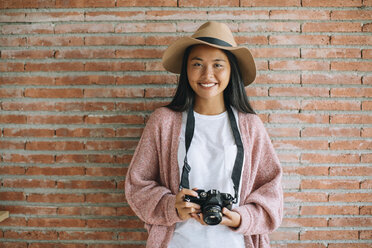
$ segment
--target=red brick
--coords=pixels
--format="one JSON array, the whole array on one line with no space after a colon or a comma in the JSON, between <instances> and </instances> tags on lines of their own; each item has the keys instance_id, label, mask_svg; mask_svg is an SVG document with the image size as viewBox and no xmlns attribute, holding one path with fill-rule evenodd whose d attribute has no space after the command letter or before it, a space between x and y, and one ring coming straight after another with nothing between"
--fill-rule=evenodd
<instances>
[{"instance_id":1,"label":"red brick","mask_svg":"<svg viewBox=\"0 0 372 248\"><path fill-rule=\"evenodd\" d=\"M19 151L19 149L23 150L24 148L24 142L22 141L7 141L1 140L0 143L0 149L7 150L14 150L18 149Z\"/></svg>"},{"instance_id":2,"label":"red brick","mask_svg":"<svg viewBox=\"0 0 372 248\"><path fill-rule=\"evenodd\" d=\"M83 96L83 90L81 89L61 89L31 88L27 88L29 89L25 89L25 97L40 98L79 98Z\"/></svg>"},{"instance_id":3,"label":"red brick","mask_svg":"<svg viewBox=\"0 0 372 248\"><path fill-rule=\"evenodd\" d=\"M145 12L146 11L93 11L95 12L86 11L85 13L85 17L86 21L129 21L140 20L142 21L146 19ZM128 5L134 1L129 2L127 1Z\"/></svg>"},{"instance_id":4,"label":"red brick","mask_svg":"<svg viewBox=\"0 0 372 248\"><path fill-rule=\"evenodd\" d=\"M361 176L372 175L372 168L367 166L336 166L330 168L330 175L333 176Z\"/></svg>"},{"instance_id":5,"label":"red brick","mask_svg":"<svg viewBox=\"0 0 372 248\"><path fill-rule=\"evenodd\" d=\"M1 37L0 40L0 45L3 47L14 47L25 46L27 42L26 38L18 37Z\"/></svg>"},{"instance_id":6,"label":"red brick","mask_svg":"<svg viewBox=\"0 0 372 248\"><path fill-rule=\"evenodd\" d=\"M83 116L68 116L60 115L56 116L40 115L34 115L32 116L28 116L27 119L27 123L30 124L81 124L85 121L83 121Z\"/></svg>"},{"instance_id":7,"label":"red brick","mask_svg":"<svg viewBox=\"0 0 372 248\"><path fill-rule=\"evenodd\" d=\"M145 70L145 66L143 62L86 62L85 65L85 71L141 71Z\"/></svg>"},{"instance_id":8,"label":"red brick","mask_svg":"<svg viewBox=\"0 0 372 248\"><path fill-rule=\"evenodd\" d=\"M146 107L147 102L121 102L116 104L115 109L119 111L143 111L148 110ZM160 105L158 107L166 105L164 103Z\"/></svg>"},{"instance_id":9,"label":"red brick","mask_svg":"<svg viewBox=\"0 0 372 248\"><path fill-rule=\"evenodd\" d=\"M281 60L279 61L271 61L269 62L269 66L270 70L304 70L313 71L313 70L317 71L321 70L322 71L328 71L330 67L330 63L326 61L305 61L301 60L301 61L288 60L288 61Z\"/></svg>"},{"instance_id":10,"label":"red brick","mask_svg":"<svg viewBox=\"0 0 372 248\"><path fill-rule=\"evenodd\" d=\"M301 79L303 84L333 84L337 85L350 84L361 84L361 77L357 75L352 75L344 74L343 75L342 72L335 74L303 74Z\"/></svg>"},{"instance_id":11,"label":"red brick","mask_svg":"<svg viewBox=\"0 0 372 248\"><path fill-rule=\"evenodd\" d=\"M335 114L330 116L330 123L335 124L368 124L372 122L372 116L368 115L363 115L351 114L345 115L347 114Z\"/></svg>"},{"instance_id":12,"label":"red brick","mask_svg":"<svg viewBox=\"0 0 372 248\"><path fill-rule=\"evenodd\" d=\"M53 34L54 32L54 28L52 24L27 24L25 25L3 25L2 28L2 33L5 34Z\"/></svg>"},{"instance_id":13,"label":"red brick","mask_svg":"<svg viewBox=\"0 0 372 248\"><path fill-rule=\"evenodd\" d=\"M328 97L329 95L329 88L309 87L298 87L282 88L271 87L269 90L269 95L272 96L293 96L291 97L298 96L309 96Z\"/></svg>"},{"instance_id":14,"label":"red brick","mask_svg":"<svg viewBox=\"0 0 372 248\"><path fill-rule=\"evenodd\" d=\"M359 211L359 210L358 206L301 206L301 215L358 215Z\"/></svg>"},{"instance_id":15,"label":"red brick","mask_svg":"<svg viewBox=\"0 0 372 248\"><path fill-rule=\"evenodd\" d=\"M308 22L309 23L304 23L302 26L302 32L362 32L361 23L360 23L348 22L350 23L345 22L339 23L341 22L337 22L317 23L319 22L314 23Z\"/></svg>"},{"instance_id":16,"label":"red brick","mask_svg":"<svg viewBox=\"0 0 372 248\"><path fill-rule=\"evenodd\" d=\"M361 189L372 189L372 180L366 180L362 182L360 186Z\"/></svg>"},{"instance_id":17,"label":"red brick","mask_svg":"<svg viewBox=\"0 0 372 248\"><path fill-rule=\"evenodd\" d=\"M56 231L10 231L10 230L4 232L4 238L11 239L21 239L40 240L54 240L58 239L58 235Z\"/></svg>"},{"instance_id":18,"label":"red brick","mask_svg":"<svg viewBox=\"0 0 372 248\"><path fill-rule=\"evenodd\" d=\"M8 211L13 214L35 215L56 215L57 213L57 207L48 207L38 206L36 209L35 206L11 206L7 205L5 209L4 208L1 210L5 210Z\"/></svg>"},{"instance_id":19,"label":"red brick","mask_svg":"<svg viewBox=\"0 0 372 248\"><path fill-rule=\"evenodd\" d=\"M53 163L54 161L54 157L53 155L33 154L22 155L20 154L12 154L8 153L3 155L3 162L23 163Z\"/></svg>"},{"instance_id":20,"label":"red brick","mask_svg":"<svg viewBox=\"0 0 372 248\"><path fill-rule=\"evenodd\" d=\"M116 209L113 207L98 207L90 206L88 207L59 207L58 210L58 215L82 215L87 216L91 215L110 216L115 216L116 214Z\"/></svg>"},{"instance_id":21,"label":"red brick","mask_svg":"<svg viewBox=\"0 0 372 248\"><path fill-rule=\"evenodd\" d=\"M363 76L362 79L362 84L367 85L371 85L372 83L372 76L370 76L366 75L368 76Z\"/></svg>"},{"instance_id":22,"label":"red brick","mask_svg":"<svg viewBox=\"0 0 372 248\"><path fill-rule=\"evenodd\" d=\"M363 10L359 9L357 10L332 10L331 15L331 19L334 20L372 20L372 11L368 10Z\"/></svg>"},{"instance_id":23,"label":"red brick","mask_svg":"<svg viewBox=\"0 0 372 248\"><path fill-rule=\"evenodd\" d=\"M292 150L290 149L299 150L328 150L328 141L322 141L302 140L275 140L272 142L275 149Z\"/></svg>"},{"instance_id":24,"label":"red brick","mask_svg":"<svg viewBox=\"0 0 372 248\"><path fill-rule=\"evenodd\" d=\"M24 167L16 166L4 166L3 164L0 168L0 174L3 175L21 175L25 174L25 169Z\"/></svg>"},{"instance_id":25,"label":"red brick","mask_svg":"<svg viewBox=\"0 0 372 248\"><path fill-rule=\"evenodd\" d=\"M79 203L84 202L85 198L84 195L80 194L70 194L72 193L66 194L44 194L30 193L27 198L28 203L29 202L33 202L52 203Z\"/></svg>"},{"instance_id":26,"label":"red brick","mask_svg":"<svg viewBox=\"0 0 372 248\"><path fill-rule=\"evenodd\" d=\"M293 57L299 58L300 56L300 50L297 48L254 48L250 50L254 58L273 58L271 57L280 58L295 58Z\"/></svg>"},{"instance_id":27,"label":"red brick","mask_svg":"<svg viewBox=\"0 0 372 248\"><path fill-rule=\"evenodd\" d=\"M334 179L329 179L313 180L309 179L311 180L302 180L301 187L301 189L359 189L359 186L360 182L356 180L344 180L338 179L340 180Z\"/></svg>"},{"instance_id":28,"label":"red brick","mask_svg":"<svg viewBox=\"0 0 372 248\"><path fill-rule=\"evenodd\" d=\"M26 175L51 175L66 176L71 175L69 176L84 175L85 173L85 169L82 167L29 167L27 170Z\"/></svg>"},{"instance_id":29,"label":"red brick","mask_svg":"<svg viewBox=\"0 0 372 248\"><path fill-rule=\"evenodd\" d=\"M330 149L333 150L371 150L372 148L372 143L371 141L363 140L351 140L347 141L336 141L330 142Z\"/></svg>"},{"instance_id":30,"label":"red brick","mask_svg":"<svg viewBox=\"0 0 372 248\"><path fill-rule=\"evenodd\" d=\"M327 227L327 219L325 218L284 218L282 222L281 227L323 227Z\"/></svg>"},{"instance_id":31,"label":"red brick","mask_svg":"<svg viewBox=\"0 0 372 248\"><path fill-rule=\"evenodd\" d=\"M30 46L80 46L84 45L84 41L83 37L79 37L73 36L70 37L66 36L39 36L41 37L35 36L30 36L32 37L27 37L27 44Z\"/></svg>"},{"instance_id":32,"label":"red brick","mask_svg":"<svg viewBox=\"0 0 372 248\"><path fill-rule=\"evenodd\" d=\"M49 77L35 76L28 76L24 77L20 76L22 77L1 77L0 80L0 85L5 85L9 84L14 85L53 85L54 83L54 78Z\"/></svg>"},{"instance_id":33,"label":"red brick","mask_svg":"<svg viewBox=\"0 0 372 248\"><path fill-rule=\"evenodd\" d=\"M141 36L108 36L110 37L104 36L88 36L86 37L85 38L85 45L94 46L100 46L121 45L144 45L145 43L145 37Z\"/></svg>"},{"instance_id":34,"label":"red brick","mask_svg":"<svg viewBox=\"0 0 372 248\"><path fill-rule=\"evenodd\" d=\"M107 150L123 150L121 149L128 150L135 150L136 147L138 143L138 141L126 140L124 141L87 141L86 144L86 150L100 150L98 151Z\"/></svg>"},{"instance_id":35,"label":"red brick","mask_svg":"<svg viewBox=\"0 0 372 248\"><path fill-rule=\"evenodd\" d=\"M60 129L56 129L56 136L59 137L115 137L115 130L111 128L58 128Z\"/></svg>"},{"instance_id":36,"label":"red brick","mask_svg":"<svg viewBox=\"0 0 372 248\"><path fill-rule=\"evenodd\" d=\"M245 90L248 97L266 96L268 96L268 94L269 88L267 87L254 87L250 88L246 88L246 90Z\"/></svg>"},{"instance_id":37,"label":"red brick","mask_svg":"<svg viewBox=\"0 0 372 248\"><path fill-rule=\"evenodd\" d=\"M299 110L300 108L300 104L298 101L292 100L264 100L260 101L254 100L256 101L250 101L251 105L252 105L253 109L258 110L266 110L271 109L284 110L284 109Z\"/></svg>"},{"instance_id":38,"label":"red brick","mask_svg":"<svg viewBox=\"0 0 372 248\"><path fill-rule=\"evenodd\" d=\"M75 219L55 218L29 218L28 221L28 226L31 227L85 227L85 223L86 221L82 219Z\"/></svg>"},{"instance_id":39,"label":"red brick","mask_svg":"<svg viewBox=\"0 0 372 248\"><path fill-rule=\"evenodd\" d=\"M54 111L55 109L55 103L51 102L24 102L13 101L9 102L3 102L2 106L3 110L16 111Z\"/></svg>"},{"instance_id":40,"label":"red brick","mask_svg":"<svg viewBox=\"0 0 372 248\"><path fill-rule=\"evenodd\" d=\"M138 241L146 241L148 237L148 234L145 232L120 232L118 236L118 239L121 240Z\"/></svg>"},{"instance_id":41,"label":"red brick","mask_svg":"<svg viewBox=\"0 0 372 248\"><path fill-rule=\"evenodd\" d=\"M360 101L347 101L339 100L335 101L325 100L318 100L320 101L314 100L305 100L300 103L302 104L301 109L306 110L331 110L350 111L355 110L357 111L361 109L361 105Z\"/></svg>"},{"instance_id":42,"label":"red brick","mask_svg":"<svg viewBox=\"0 0 372 248\"><path fill-rule=\"evenodd\" d=\"M177 82L177 76L173 74L174 75L150 75L130 76L132 75L121 76L117 77L116 85L129 84L176 84Z\"/></svg>"},{"instance_id":43,"label":"red brick","mask_svg":"<svg viewBox=\"0 0 372 248\"><path fill-rule=\"evenodd\" d=\"M278 154L278 157L280 161L284 163L285 162L294 162L298 163L300 159L299 158L300 155L292 153L291 153L285 152L287 153L282 153Z\"/></svg>"},{"instance_id":44,"label":"red brick","mask_svg":"<svg viewBox=\"0 0 372 248\"><path fill-rule=\"evenodd\" d=\"M179 37L169 36L163 35L165 36L150 36L144 37L146 46L147 45L168 45L173 42L180 38Z\"/></svg>"},{"instance_id":45,"label":"red brick","mask_svg":"<svg viewBox=\"0 0 372 248\"><path fill-rule=\"evenodd\" d=\"M176 32L176 24L174 23L147 23L139 22L137 23L131 23L131 25L128 25L128 23L119 24L115 26L115 32L118 33L127 33L156 32Z\"/></svg>"},{"instance_id":46,"label":"red brick","mask_svg":"<svg viewBox=\"0 0 372 248\"><path fill-rule=\"evenodd\" d=\"M327 45L330 43L329 38L329 36L325 35L273 35L269 37L269 44L274 45Z\"/></svg>"},{"instance_id":47,"label":"red brick","mask_svg":"<svg viewBox=\"0 0 372 248\"><path fill-rule=\"evenodd\" d=\"M85 122L88 124L107 124L111 123L128 124L141 124L145 123L143 117L139 116L131 115L121 115L109 116L99 115L93 116L95 115L90 115L85 118Z\"/></svg>"},{"instance_id":48,"label":"red brick","mask_svg":"<svg viewBox=\"0 0 372 248\"><path fill-rule=\"evenodd\" d=\"M1 16L0 17L0 22L10 22L8 23L15 22L25 22L26 20L26 15L23 11L23 13L19 13L15 12L14 13L10 12L3 12Z\"/></svg>"},{"instance_id":49,"label":"red brick","mask_svg":"<svg viewBox=\"0 0 372 248\"><path fill-rule=\"evenodd\" d=\"M90 88L84 90L84 97L94 97L92 98L100 97L121 98L130 98L137 97L141 98L144 97L144 89L138 88L105 88L103 91L102 88Z\"/></svg>"},{"instance_id":50,"label":"red brick","mask_svg":"<svg viewBox=\"0 0 372 248\"><path fill-rule=\"evenodd\" d=\"M372 101L365 101L363 102L362 103L362 110L372 110Z\"/></svg>"},{"instance_id":51,"label":"red brick","mask_svg":"<svg viewBox=\"0 0 372 248\"><path fill-rule=\"evenodd\" d=\"M300 240L351 240L357 240L358 238L358 231L337 230L335 231L326 230L322 230L320 231L305 231L300 233Z\"/></svg>"},{"instance_id":52,"label":"red brick","mask_svg":"<svg viewBox=\"0 0 372 248\"><path fill-rule=\"evenodd\" d=\"M106 232L92 231L88 232L86 231L82 232L72 231L62 231L58 233L59 235L59 239L62 240L115 240L116 238L116 233L112 232Z\"/></svg>"},{"instance_id":53,"label":"red brick","mask_svg":"<svg viewBox=\"0 0 372 248\"><path fill-rule=\"evenodd\" d=\"M97 59L100 58L115 58L115 50L113 49L75 49L73 50L57 50L55 53L55 58L61 59L76 58L82 59L85 58Z\"/></svg>"},{"instance_id":54,"label":"red brick","mask_svg":"<svg viewBox=\"0 0 372 248\"><path fill-rule=\"evenodd\" d=\"M25 193L21 192L0 192L0 199L3 201L25 201L26 199Z\"/></svg>"},{"instance_id":55,"label":"red brick","mask_svg":"<svg viewBox=\"0 0 372 248\"><path fill-rule=\"evenodd\" d=\"M275 244L270 247L274 248L324 248L328 247L324 244L314 243L286 243L282 244Z\"/></svg>"},{"instance_id":56,"label":"red brick","mask_svg":"<svg viewBox=\"0 0 372 248\"><path fill-rule=\"evenodd\" d=\"M27 225L26 220L27 219L20 217L21 218L15 217L10 216L10 217L0 223L0 226L13 226L18 228L25 227Z\"/></svg>"},{"instance_id":57,"label":"red brick","mask_svg":"<svg viewBox=\"0 0 372 248\"><path fill-rule=\"evenodd\" d=\"M341 227L339 226L346 227L368 227L372 225L372 218L363 217L361 218L330 218L329 221L329 226L332 227Z\"/></svg>"},{"instance_id":58,"label":"red brick","mask_svg":"<svg viewBox=\"0 0 372 248\"><path fill-rule=\"evenodd\" d=\"M199 11L195 10L191 11L187 11L183 10L182 12L180 11L166 10L151 10L146 12L146 19L149 20L197 20L201 19L202 20L206 20L208 17L207 11Z\"/></svg>"},{"instance_id":59,"label":"red brick","mask_svg":"<svg viewBox=\"0 0 372 248\"><path fill-rule=\"evenodd\" d=\"M100 7L115 7L115 0L76 0L72 1L60 0L55 0L55 6L58 8L81 8Z\"/></svg>"},{"instance_id":60,"label":"red brick","mask_svg":"<svg viewBox=\"0 0 372 248\"><path fill-rule=\"evenodd\" d=\"M114 181L91 181L93 180L88 181L68 180L61 180L57 181L57 188L66 189L70 189L68 188L75 189L115 189L116 185Z\"/></svg>"},{"instance_id":61,"label":"red brick","mask_svg":"<svg viewBox=\"0 0 372 248\"><path fill-rule=\"evenodd\" d=\"M25 67L25 71L58 71L84 71L84 63L80 62L53 62L49 63L26 63Z\"/></svg>"},{"instance_id":62,"label":"red brick","mask_svg":"<svg viewBox=\"0 0 372 248\"><path fill-rule=\"evenodd\" d=\"M370 36L359 36L357 35L349 36L335 35L331 37L331 44L334 45L363 45L363 46L372 44L372 37Z\"/></svg>"},{"instance_id":63,"label":"red brick","mask_svg":"<svg viewBox=\"0 0 372 248\"><path fill-rule=\"evenodd\" d=\"M211 0L204 0L200 1L194 0L179 0L178 2L178 6L181 7L225 7L239 7L239 0L227 1L229 0L217 0L219 1Z\"/></svg>"},{"instance_id":64,"label":"red brick","mask_svg":"<svg viewBox=\"0 0 372 248\"><path fill-rule=\"evenodd\" d=\"M87 227L92 228L116 228L119 226L122 228L143 228L144 223L141 221L137 219L129 219L125 220L119 219L88 219L87 222Z\"/></svg>"},{"instance_id":65,"label":"red brick","mask_svg":"<svg viewBox=\"0 0 372 248\"><path fill-rule=\"evenodd\" d=\"M360 209L360 215L371 215L372 213L372 206L361 206Z\"/></svg>"},{"instance_id":66,"label":"red brick","mask_svg":"<svg viewBox=\"0 0 372 248\"><path fill-rule=\"evenodd\" d=\"M300 75L290 74L277 73L273 74L262 74L257 75L256 80L255 78L254 84L262 84L260 83L269 84L300 84Z\"/></svg>"},{"instance_id":67,"label":"red brick","mask_svg":"<svg viewBox=\"0 0 372 248\"><path fill-rule=\"evenodd\" d=\"M372 88L332 88L330 94L331 92L331 97L365 97L372 96Z\"/></svg>"},{"instance_id":68,"label":"red brick","mask_svg":"<svg viewBox=\"0 0 372 248\"><path fill-rule=\"evenodd\" d=\"M25 70L25 66L24 63L14 62L0 62L0 72L23 72Z\"/></svg>"},{"instance_id":69,"label":"red brick","mask_svg":"<svg viewBox=\"0 0 372 248\"><path fill-rule=\"evenodd\" d=\"M146 98L161 97L172 97L175 93L176 89L174 88L148 88L146 89L145 90L145 96Z\"/></svg>"},{"instance_id":70,"label":"red brick","mask_svg":"<svg viewBox=\"0 0 372 248\"><path fill-rule=\"evenodd\" d=\"M45 50L3 50L1 53L1 58L8 59L40 59L53 58L53 51Z\"/></svg>"},{"instance_id":71,"label":"red brick","mask_svg":"<svg viewBox=\"0 0 372 248\"><path fill-rule=\"evenodd\" d=\"M372 30L372 23L367 23L369 24L363 24L362 29L363 32L371 32Z\"/></svg>"},{"instance_id":72,"label":"red brick","mask_svg":"<svg viewBox=\"0 0 372 248\"><path fill-rule=\"evenodd\" d=\"M370 230L365 230L360 231L360 239L365 240L371 240L372 238L372 231Z\"/></svg>"},{"instance_id":73,"label":"red brick","mask_svg":"<svg viewBox=\"0 0 372 248\"><path fill-rule=\"evenodd\" d=\"M326 10L312 10L296 9L292 9L290 10L270 10L270 19L274 19L293 20L329 20L330 18L330 11Z\"/></svg>"},{"instance_id":74,"label":"red brick","mask_svg":"<svg viewBox=\"0 0 372 248\"><path fill-rule=\"evenodd\" d=\"M372 163L372 154L361 154L361 162L364 163Z\"/></svg>"},{"instance_id":75,"label":"red brick","mask_svg":"<svg viewBox=\"0 0 372 248\"><path fill-rule=\"evenodd\" d=\"M110 176L125 175L126 169L128 168L118 167L120 168L113 167L115 168L105 167L93 167L91 168L86 168L86 175L89 176Z\"/></svg>"},{"instance_id":76,"label":"red brick","mask_svg":"<svg viewBox=\"0 0 372 248\"><path fill-rule=\"evenodd\" d=\"M25 21L30 22L52 22L71 21L84 21L84 13L82 12L28 12L25 18Z\"/></svg>"},{"instance_id":77,"label":"red brick","mask_svg":"<svg viewBox=\"0 0 372 248\"><path fill-rule=\"evenodd\" d=\"M114 31L114 26L113 24L103 23L96 23L92 24L88 23L81 23L77 24L57 24L55 27L55 32L56 34L67 33L113 33Z\"/></svg>"},{"instance_id":78,"label":"red brick","mask_svg":"<svg viewBox=\"0 0 372 248\"><path fill-rule=\"evenodd\" d=\"M347 62L335 61L331 61L331 70L340 71L369 71L372 66L372 62L364 62L366 61L360 62Z\"/></svg>"},{"instance_id":79,"label":"red brick","mask_svg":"<svg viewBox=\"0 0 372 248\"><path fill-rule=\"evenodd\" d=\"M355 154L319 154L307 153L303 153L301 156L301 160L302 162L313 163L333 163L337 164L344 163L359 163L360 159L359 155Z\"/></svg>"},{"instance_id":80,"label":"red brick","mask_svg":"<svg viewBox=\"0 0 372 248\"><path fill-rule=\"evenodd\" d=\"M362 0L302 0L302 6L305 7L361 7L362 5Z\"/></svg>"},{"instance_id":81,"label":"red brick","mask_svg":"<svg viewBox=\"0 0 372 248\"><path fill-rule=\"evenodd\" d=\"M282 240L298 240L299 238L299 233L296 231L276 231L270 234L269 233L269 237L271 241ZM270 246L273 248L276 246Z\"/></svg>"},{"instance_id":82,"label":"red brick","mask_svg":"<svg viewBox=\"0 0 372 248\"><path fill-rule=\"evenodd\" d=\"M2 241L1 246L2 244L2 248L27 248L28 246L29 245L25 242L8 242Z\"/></svg>"},{"instance_id":83,"label":"red brick","mask_svg":"<svg viewBox=\"0 0 372 248\"><path fill-rule=\"evenodd\" d=\"M360 135L360 129L358 128L351 128L331 127L306 127L301 130L301 137L352 137L359 137Z\"/></svg>"},{"instance_id":84,"label":"red brick","mask_svg":"<svg viewBox=\"0 0 372 248\"><path fill-rule=\"evenodd\" d=\"M54 107L53 110L56 111L106 111L111 111L115 109L115 103L111 102L56 102Z\"/></svg>"},{"instance_id":85,"label":"red brick","mask_svg":"<svg viewBox=\"0 0 372 248\"><path fill-rule=\"evenodd\" d=\"M86 76L68 76L56 77L55 82L56 85L100 85L115 84L115 78L114 76L96 75L90 75Z\"/></svg>"},{"instance_id":86,"label":"red brick","mask_svg":"<svg viewBox=\"0 0 372 248\"><path fill-rule=\"evenodd\" d=\"M330 196L329 201L334 202L371 202L372 200L372 194L370 193L333 193L335 194L330 194Z\"/></svg>"},{"instance_id":87,"label":"red brick","mask_svg":"<svg viewBox=\"0 0 372 248\"><path fill-rule=\"evenodd\" d=\"M84 244L73 244L69 243L65 244L61 243L30 243L28 247L29 248L86 248L86 245Z\"/></svg>"},{"instance_id":88,"label":"red brick","mask_svg":"<svg viewBox=\"0 0 372 248\"><path fill-rule=\"evenodd\" d=\"M329 123L329 117L328 115L320 114L270 114L269 118L269 122L274 123Z\"/></svg>"},{"instance_id":89,"label":"red brick","mask_svg":"<svg viewBox=\"0 0 372 248\"><path fill-rule=\"evenodd\" d=\"M302 192L291 192L293 193L286 192L288 193L284 193L285 202L326 202L328 201L328 197L326 193L322 193Z\"/></svg>"},{"instance_id":90,"label":"red brick","mask_svg":"<svg viewBox=\"0 0 372 248\"><path fill-rule=\"evenodd\" d=\"M3 88L5 89L0 89L0 98L12 98L23 97L23 90L21 89L11 89Z\"/></svg>"},{"instance_id":91,"label":"red brick","mask_svg":"<svg viewBox=\"0 0 372 248\"><path fill-rule=\"evenodd\" d=\"M312 48L302 48L301 51L301 57L304 58L361 58L361 53L360 49L352 48L348 49L342 48L344 49L338 48L316 48L318 49ZM314 75L306 75L309 76L316 76ZM337 76L335 75L327 75L330 76Z\"/></svg>"},{"instance_id":92,"label":"red brick","mask_svg":"<svg viewBox=\"0 0 372 248\"><path fill-rule=\"evenodd\" d=\"M14 0L2 0L2 1L0 5L1 10L3 7L4 9L11 8L48 8L53 7L55 6L54 1L55 0L44 0L34 1Z\"/></svg>"},{"instance_id":93,"label":"red brick","mask_svg":"<svg viewBox=\"0 0 372 248\"><path fill-rule=\"evenodd\" d=\"M20 188L54 188L55 186L55 181L53 180L47 180L29 179L3 179L3 187Z\"/></svg>"},{"instance_id":94,"label":"red brick","mask_svg":"<svg viewBox=\"0 0 372 248\"><path fill-rule=\"evenodd\" d=\"M117 216L135 216L135 214L132 209L128 206L129 207L121 207L117 208Z\"/></svg>"},{"instance_id":95,"label":"red brick","mask_svg":"<svg viewBox=\"0 0 372 248\"><path fill-rule=\"evenodd\" d=\"M75 151L84 149L84 144L83 142L75 141L30 141L26 143L26 150L51 150L55 151L60 150L66 151L64 150L73 150Z\"/></svg>"},{"instance_id":96,"label":"red brick","mask_svg":"<svg viewBox=\"0 0 372 248\"><path fill-rule=\"evenodd\" d=\"M86 202L93 203L120 203L125 202L124 193L93 193L91 194L86 194Z\"/></svg>"}]
</instances>

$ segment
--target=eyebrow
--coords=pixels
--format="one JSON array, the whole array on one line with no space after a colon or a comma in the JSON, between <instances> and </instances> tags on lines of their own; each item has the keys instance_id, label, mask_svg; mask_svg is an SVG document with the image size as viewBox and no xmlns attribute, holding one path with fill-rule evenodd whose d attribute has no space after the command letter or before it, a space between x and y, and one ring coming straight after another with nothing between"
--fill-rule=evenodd
<instances>
[{"instance_id":1,"label":"eyebrow","mask_svg":"<svg viewBox=\"0 0 372 248\"><path fill-rule=\"evenodd\" d=\"M193 60L197 60L202 61L204 60L198 57L194 57L190 59ZM218 58L213 61L222 61L227 62L223 59Z\"/></svg>"}]
</instances>

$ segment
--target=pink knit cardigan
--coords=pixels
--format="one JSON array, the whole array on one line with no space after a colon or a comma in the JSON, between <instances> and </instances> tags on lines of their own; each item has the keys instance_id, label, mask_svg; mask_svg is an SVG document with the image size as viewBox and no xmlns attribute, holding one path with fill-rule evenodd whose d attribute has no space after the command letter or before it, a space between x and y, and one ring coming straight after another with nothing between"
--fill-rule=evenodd
<instances>
[{"instance_id":1,"label":"pink knit cardigan","mask_svg":"<svg viewBox=\"0 0 372 248\"><path fill-rule=\"evenodd\" d=\"M140 219L144 221L149 234L146 247L167 247L175 228L175 224L182 221L178 216L175 209L175 196L178 191L180 177L177 156L182 118L182 113L163 107L158 109L150 116L132 160L126 177L125 186L126 199L133 210ZM240 192L240 206L232 209L241 215L241 225L236 229L231 229L244 235L245 247L256 248L265 248L270 247L268 234L278 228L281 222L283 213L283 195L281 185L282 170L278 159L265 128L258 116L253 114L238 113L239 125L245 153L245 161Z\"/></svg>"}]
</instances>

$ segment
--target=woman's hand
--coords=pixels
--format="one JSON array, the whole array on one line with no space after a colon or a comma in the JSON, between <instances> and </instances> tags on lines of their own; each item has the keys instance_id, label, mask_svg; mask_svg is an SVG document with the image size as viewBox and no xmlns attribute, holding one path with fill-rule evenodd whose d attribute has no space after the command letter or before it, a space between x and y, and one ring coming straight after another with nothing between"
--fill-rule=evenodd
<instances>
[{"instance_id":1,"label":"woman's hand","mask_svg":"<svg viewBox=\"0 0 372 248\"><path fill-rule=\"evenodd\" d=\"M220 224L235 228L239 227L240 226L241 218L240 214L234 211L231 211L226 208L223 208L222 210L223 216L222 220Z\"/></svg>"},{"instance_id":2,"label":"woman's hand","mask_svg":"<svg viewBox=\"0 0 372 248\"><path fill-rule=\"evenodd\" d=\"M185 189L180 190L176 196L175 208L176 208L178 215L182 220L186 220L192 217L192 215L196 214L200 212L200 207L198 204L184 201L185 194L186 195L188 195L196 197L199 195L193 190L183 188Z\"/></svg>"}]
</instances>

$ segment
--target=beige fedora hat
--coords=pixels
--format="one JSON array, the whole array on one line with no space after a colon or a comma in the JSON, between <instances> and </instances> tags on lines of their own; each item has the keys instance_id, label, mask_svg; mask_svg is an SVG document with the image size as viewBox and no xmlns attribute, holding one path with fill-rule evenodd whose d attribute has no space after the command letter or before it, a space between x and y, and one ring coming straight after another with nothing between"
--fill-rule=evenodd
<instances>
[{"instance_id":1,"label":"beige fedora hat","mask_svg":"<svg viewBox=\"0 0 372 248\"><path fill-rule=\"evenodd\" d=\"M256 69L253 57L247 47L239 47L236 43L231 31L227 25L222 23L210 21L210 22L205 23L190 37L184 37L177 40L168 47L164 53L162 59L163 66L167 71L180 74L182 65L183 56L186 48L192 45L203 44L229 51L234 54L237 59L240 70L243 78L244 84L246 86L252 83L256 76Z\"/></svg>"}]
</instances>

